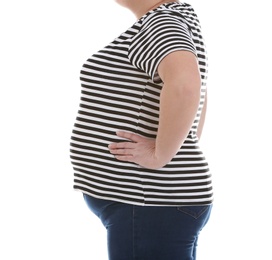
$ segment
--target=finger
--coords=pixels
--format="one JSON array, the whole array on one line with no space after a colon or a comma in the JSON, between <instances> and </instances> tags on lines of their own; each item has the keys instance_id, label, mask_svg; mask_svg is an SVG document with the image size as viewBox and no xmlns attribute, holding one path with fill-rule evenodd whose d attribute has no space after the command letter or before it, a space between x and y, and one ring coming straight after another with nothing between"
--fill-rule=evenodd
<instances>
[{"instance_id":1,"label":"finger","mask_svg":"<svg viewBox=\"0 0 272 260\"><path fill-rule=\"evenodd\" d=\"M135 162L134 159L135 158L131 155L121 156L116 155L118 156L115 156L116 159L120 161Z\"/></svg>"},{"instance_id":2,"label":"finger","mask_svg":"<svg viewBox=\"0 0 272 260\"><path fill-rule=\"evenodd\" d=\"M122 131L118 131L116 132L117 136L127 139L128 139L134 142L140 142L143 138L143 137L137 134L136 134L129 132Z\"/></svg>"},{"instance_id":3,"label":"finger","mask_svg":"<svg viewBox=\"0 0 272 260\"><path fill-rule=\"evenodd\" d=\"M129 156L133 156L132 151L131 149L111 149L110 152L111 154L116 155Z\"/></svg>"},{"instance_id":4,"label":"finger","mask_svg":"<svg viewBox=\"0 0 272 260\"><path fill-rule=\"evenodd\" d=\"M135 146L135 144L130 142L121 142L119 143L113 143L108 145L108 148L111 149L133 149Z\"/></svg>"}]
</instances>

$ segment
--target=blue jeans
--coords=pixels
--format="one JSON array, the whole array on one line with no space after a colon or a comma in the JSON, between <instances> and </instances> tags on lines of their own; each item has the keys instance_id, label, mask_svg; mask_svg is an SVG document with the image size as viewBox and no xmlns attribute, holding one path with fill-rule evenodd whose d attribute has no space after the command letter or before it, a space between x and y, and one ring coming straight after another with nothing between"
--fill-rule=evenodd
<instances>
[{"instance_id":1,"label":"blue jeans","mask_svg":"<svg viewBox=\"0 0 272 260\"><path fill-rule=\"evenodd\" d=\"M93 213L98 216L107 230L108 252L109 260L195 260L197 243L199 233L208 221L212 205L204 206L169 207L153 206L138 206L111 201L98 199L84 194L84 198L88 206Z\"/></svg>"}]
</instances>

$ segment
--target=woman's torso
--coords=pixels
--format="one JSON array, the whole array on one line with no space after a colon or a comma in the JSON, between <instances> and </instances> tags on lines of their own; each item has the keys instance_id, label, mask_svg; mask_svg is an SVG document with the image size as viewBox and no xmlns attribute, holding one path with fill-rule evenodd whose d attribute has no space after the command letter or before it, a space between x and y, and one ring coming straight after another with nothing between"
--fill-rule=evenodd
<instances>
[{"instance_id":1,"label":"woman's torso","mask_svg":"<svg viewBox=\"0 0 272 260\"><path fill-rule=\"evenodd\" d=\"M84 65L81 72L82 93L80 107L71 139L71 158L74 169L74 189L98 198L113 200L140 205L162 205L166 206L177 205L193 205L210 204L212 200L212 191L211 176L208 165L199 147L196 133L205 95L207 71L207 62L205 46L201 34L199 23L191 5L172 3L165 4L150 12L117 38L111 43L88 59ZM116 135L116 130L123 130L132 132L155 139L158 125L160 91L163 86L163 82L156 82L144 71L133 65L129 51L133 40L138 34L145 31L144 27L148 22L152 24L152 15L159 17L158 12L180 15L182 21L188 25L198 58L202 81L201 98L198 111L190 132L182 147L172 161L163 168L156 170L145 169L133 163L117 161L107 148L110 143L121 141Z\"/></svg>"}]
</instances>

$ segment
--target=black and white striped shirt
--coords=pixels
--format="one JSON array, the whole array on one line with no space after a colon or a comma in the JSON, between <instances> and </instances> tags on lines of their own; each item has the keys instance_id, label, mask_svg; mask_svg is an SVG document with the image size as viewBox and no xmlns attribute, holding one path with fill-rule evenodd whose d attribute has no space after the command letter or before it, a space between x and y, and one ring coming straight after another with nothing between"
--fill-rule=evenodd
<instances>
[{"instance_id":1,"label":"black and white striped shirt","mask_svg":"<svg viewBox=\"0 0 272 260\"><path fill-rule=\"evenodd\" d=\"M111 200L138 205L161 206L204 205L212 203L212 189L211 176L208 165L199 147L196 133L206 91L207 60L205 47L201 33L201 28L197 17L191 6L185 3L172 2L164 4L149 12L107 46L88 59L81 70L82 95L78 114L71 139L71 158L74 170L74 189L98 198ZM157 170L146 169L134 163L117 161L107 148L110 143L122 141L116 134L117 130L128 131L155 139L158 127L160 91L164 85L157 72L158 64L167 54L179 50L190 51L197 56L202 79L201 98L197 115L186 140L172 161L162 168Z\"/></svg>"}]
</instances>

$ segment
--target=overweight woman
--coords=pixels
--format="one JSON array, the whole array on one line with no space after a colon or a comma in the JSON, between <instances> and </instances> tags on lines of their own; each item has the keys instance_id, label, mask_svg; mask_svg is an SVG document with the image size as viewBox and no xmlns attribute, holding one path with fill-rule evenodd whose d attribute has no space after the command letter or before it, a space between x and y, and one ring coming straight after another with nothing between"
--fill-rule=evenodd
<instances>
[{"instance_id":1,"label":"overweight woman","mask_svg":"<svg viewBox=\"0 0 272 260\"><path fill-rule=\"evenodd\" d=\"M207 99L206 79L207 75L207 57L199 20L191 5L175 1L141 0L116 0L117 3L131 10L137 18L135 23L106 46L86 60L82 68L80 77L82 86L80 107L71 138L71 159L74 170L74 189L82 192L87 205L94 214L98 216L107 230L108 256L110 260L195 260L198 235L209 219L213 198L211 174L206 160L198 144L204 123Z\"/></svg>"}]
</instances>

